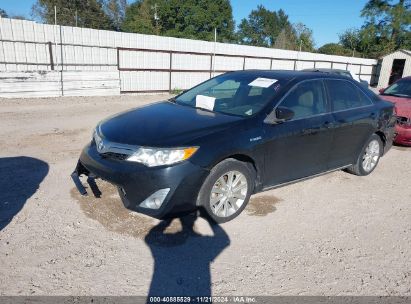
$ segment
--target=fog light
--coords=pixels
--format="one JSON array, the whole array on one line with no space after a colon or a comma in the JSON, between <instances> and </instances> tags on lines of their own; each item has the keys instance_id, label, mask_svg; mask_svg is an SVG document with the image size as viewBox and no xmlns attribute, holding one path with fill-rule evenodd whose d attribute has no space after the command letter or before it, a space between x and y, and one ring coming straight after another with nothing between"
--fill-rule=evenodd
<instances>
[{"instance_id":1,"label":"fog light","mask_svg":"<svg viewBox=\"0 0 411 304\"><path fill-rule=\"evenodd\" d=\"M144 208L155 209L159 209L164 201L167 195L170 190L170 188L164 188L166 189L161 189L157 191L151 195L141 203L140 204L139 206Z\"/></svg>"}]
</instances>

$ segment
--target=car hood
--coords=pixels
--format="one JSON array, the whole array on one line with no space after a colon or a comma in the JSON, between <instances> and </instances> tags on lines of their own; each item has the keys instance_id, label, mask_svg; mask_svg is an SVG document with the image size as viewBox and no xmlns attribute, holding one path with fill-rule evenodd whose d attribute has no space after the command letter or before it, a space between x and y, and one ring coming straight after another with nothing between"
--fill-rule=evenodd
<instances>
[{"instance_id":1,"label":"car hood","mask_svg":"<svg viewBox=\"0 0 411 304\"><path fill-rule=\"evenodd\" d=\"M396 110L397 115L400 116L411 118L411 98L406 98L393 96L385 95L380 95L381 98L387 101L394 103Z\"/></svg>"},{"instance_id":2,"label":"car hood","mask_svg":"<svg viewBox=\"0 0 411 304\"><path fill-rule=\"evenodd\" d=\"M100 132L103 137L112 142L133 145L159 147L168 147L183 146L187 144L192 144L195 139L226 128L231 127L235 124L243 120L243 118L239 117L221 114L181 105L166 101L130 110L111 117L105 120L100 123Z\"/></svg>"}]
</instances>

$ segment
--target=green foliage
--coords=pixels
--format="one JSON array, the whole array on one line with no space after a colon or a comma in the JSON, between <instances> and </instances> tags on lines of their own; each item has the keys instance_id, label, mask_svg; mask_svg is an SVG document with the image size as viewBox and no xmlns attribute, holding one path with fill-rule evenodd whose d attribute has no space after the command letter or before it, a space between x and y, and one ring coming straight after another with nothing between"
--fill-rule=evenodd
<instances>
[{"instance_id":1,"label":"green foliage","mask_svg":"<svg viewBox=\"0 0 411 304\"><path fill-rule=\"evenodd\" d=\"M247 19L242 19L242 20L239 26L238 35L241 43L258 46L267 47L272 47L274 44L276 38L280 32L281 28L278 23L278 17L277 12L268 10L264 6L260 5L254 10L252 10ZM285 21L288 22L288 19Z\"/></svg>"},{"instance_id":2,"label":"green foliage","mask_svg":"<svg viewBox=\"0 0 411 304\"><path fill-rule=\"evenodd\" d=\"M343 47L351 51L351 56L355 56L358 49L360 49L361 42L360 31L354 28L349 28L351 29L348 29L343 33L339 35L340 43Z\"/></svg>"},{"instance_id":3,"label":"green foliage","mask_svg":"<svg viewBox=\"0 0 411 304\"><path fill-rule=\"evenodd\" d=\"M152 7L150 1L136 1L129 6L126 10L125 17L124 21L122 25L122 30L128 32L138 33L145 34L160 34L160 29L158 23L154 18L155 12Z\"/></svg>"},{"instance_id":4,"label":"green foliage","mask_svg":"<svg viewBox=\"0 0 411 304\"><path fill-rule=\"evenodd\" d=\"M8 16L5 10L4 10L0 8L0 16L4 18L8 18Z\"/></svg>"},{"instance_id":5,"label":"green foliage","mask_svg":"<svg viewBox=\"0 0 411 304\"><path fill-rule=\"evenodd\" d=\"M188 0L184 1L176 0L138 0L129 6L127 10L125 20L122 29L131 32L150 34L158 34L175 37L206 40L210 41L214 39L214 28L217 28L218 40L222 42L229 42L234 41L234 23L232 13L232 9L229 0Z\"/></svg>"},{"instance_id":6,"label":"green foliage","mask_svg":"<svg viewBox=\"0 0 411 304\"><path fill-rule=\"evenodd\" d=\"M54 22L54 8L56 5L57 11L57 22L59 25L76 26L76 13L77 15L77 24L81 27L87 27L97 29L113 29L113 25L110 19L104 11L104 3L100 0L39 0L32 6L32 15L41 19L43 22L53 24Z\"/></svg>"},{"instance_id":7,"label":"green foliage","mask_svg":"<svg viewBox=\"0 0 411 304\"><path fill-rule=\"evenodd\" d=\"M171 90L170 94L174 95L178 95L182 93L183 91L184 90L179 88L175 88Z\"/></svg>"},{"instance_id":8,"label":"green foliage","mask_svg":"<svg viewBox=\"0 0 411 304\"><path fill-rule=\"evenodd\" d=\"M286 14L283 10L275 11L270 11L260 4L256 9L251 11L248 18L242 20L239 26L238 35L239 42L243 44L266 47L272 47L284 49L299 50L300 46L302 51L314 51L314 46L313 35L311 30L301 23L294 25L291 24Z\"/></svg>"},{"instance_id":9,"label":"green foliage","mask_svg":"<svg viewBox=\"0 0 411 304\"><path fill-rule=\"evenodd\" d=\"M360 42L356 50L361 51L372 57L378 57L402 48L411 49L411 0L400 0L396 1L390 0L369 0L363 9L361 15L366 18L366 23L359 31Z\"/></svg>"},{"instance_id":10,"label":"green foliage","mask_svg":"<svg viewBox=\"0 0 411 304\"><path fill-rule=\"evenodd\" d=\"M302 51L313 52L315 48L313 36L313 31L307 27L307 26L302 23L298 23L293 26L295 30L297 42L300 44L301 48Z\"/></svg>"},{"instance_id":11,"label":"green foliage","mask_svg":"<svg viewBox=\"0 0 411 304\"><path fill-rule=\"evenodd\" d=\"M243 19L242 20L239 26L238 33L239 42L245 44L266 47L273 47L277 38L283 30L291 30L291 24L288 19L288 17L283 10L275 11L270 11L260 4L256 9L251 11L247 18Z\"/></svg>"},{"instance_id":12,"label":"green foliage","mask_svg":"<svg viewBox=\"0 0 411 304\"><path fill-rule=\"evenodd\" d=\"M278 35L275 40L274 46L273 47L278 49L297 50L298 48L297 35L294 29L291 24L285 26Z\"/></svg>"},{"instance_id":13,"label":"green foliage","mask_svg":"<svg viewBox=\"0 0 411 304\"><path fill-rule=\"evenodd\" d=\"M346 56L350 56L351 55L351 51L340 44L334 43L329 43L322 46L317 50L319 52L317 53L332 55Z\"/></svg>"}]
</instances>

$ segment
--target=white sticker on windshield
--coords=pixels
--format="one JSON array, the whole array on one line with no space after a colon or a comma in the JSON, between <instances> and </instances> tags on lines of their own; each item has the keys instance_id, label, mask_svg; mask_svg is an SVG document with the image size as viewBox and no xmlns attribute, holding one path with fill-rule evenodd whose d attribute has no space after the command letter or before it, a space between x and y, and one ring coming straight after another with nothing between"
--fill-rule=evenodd
<instances>
[{"instance_id":1,"label":"white sticker on windshield","mask_svg":"<svg viewBox=\"0 0 411 304\"><path fill-rule=\"evenodd\" d=\"M205 109L213 111L215 103L215 99L216 98L202 95L197 95L196 98L196 107Z\"/></svg>"},{"instance_id":2,"label":"white sticker on windshield","mask_svg":"<svg viewBox=\"0 0 411 304\"><path fill-rule=\"evenodd\" d=\"M270 86L278 81L279 80L274 79L262 78L258 78L256 79L250 83L249 82L249 86L258 87L266 88L270 87Z\"/></svg>"}]
</instances>

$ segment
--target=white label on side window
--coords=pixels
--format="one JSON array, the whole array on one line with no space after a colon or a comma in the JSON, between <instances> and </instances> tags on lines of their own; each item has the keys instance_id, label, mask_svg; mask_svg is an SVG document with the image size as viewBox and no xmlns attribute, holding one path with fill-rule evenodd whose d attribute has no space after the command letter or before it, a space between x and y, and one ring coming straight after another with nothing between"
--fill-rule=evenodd
<instances>
[{"instance_id":1,"label":"white label on side window","mask_svg":"<svg viewBox=\"0 0 411 304\"><path fill-rule=\"evenodd\" d=\"M213 111L215 103L215 99L216 98L202 95L197 95L196 98L196 107L205 109Z\"/></svg>"},{"instance_id":2,"label":"white label on side window","mask_svg":"<svg viewBox=\"0 0 411 304\"><path fill-rule=\"evenodd\" d=\"M277 80L275 79L262 78L258 78L256 79L250 83L249 82L249 86L258 87L267 88L271 86L273 84L277 82Z\"/></svg>"}]
</instances>

